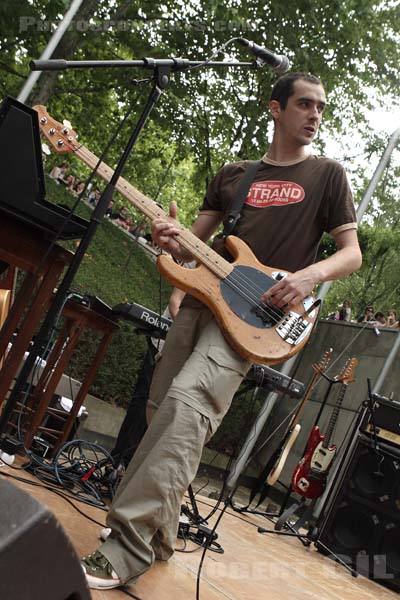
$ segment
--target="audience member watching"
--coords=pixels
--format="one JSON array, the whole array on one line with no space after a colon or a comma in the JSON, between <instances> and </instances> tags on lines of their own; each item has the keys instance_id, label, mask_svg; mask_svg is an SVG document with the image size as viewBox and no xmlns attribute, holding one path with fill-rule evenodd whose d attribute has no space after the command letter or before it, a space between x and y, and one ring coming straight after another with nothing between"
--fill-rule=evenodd
<instances>
[{"instance_id":1,"label":"audience member watching","mask_svg":"<svg viewBox=\"0 0 400 600\"><path fill-rule=\"evenodd\" d=\"M89 193L88 198L88 202L94 206L96 206L101 196L100 191L98 188L96 188Z\"/></svg>"},{"instance_id":2,"label":"audience member watching","mask_svg":"<svg viewBox=\"0 0 400 600\"><path fill-rule=\"evenodd\" d=\"M397 327L399 326L399 322L397 318L396 312L393 310L389 310L388 313L387 321L386 323L388 327Z\"/></svg>"},{"instance_id":3,"label":"audience member watching","mask_svg":"<svg viewBox=\"0 0 400 600\"><path fill-rule=\"evenodd\" d=\"M372 321L374 316L374 311L373 306L370 305L365 307L364 314L358 317L357 320L358 323L362 323Z\"/></svg>"},{"instance_id":4,"label":"audience member watching","mask_svg":"<svg viewBox=\"0 0 400 600\"><path fill-rule=\"evenodd\" d=\"M132 228L133 224L133 220L129 214L127 209L123 206L119 211L117 217L114 222L120 227L128 231Z\"/></svg>"},{"instance_id":5,"label":"audience member watching","mask_svg":"<svg viewBox=\"0 0 400 600\"><path fill-rule=\"evenodd\" d=\"M146 239L146 234L147 226L145 222L141 222L143 223L136 224L131 228L130 233L137 239L141 237Z\"/></svg>"},{"instance_id":6,"label":"audience member watching","mask_svg":"<svg viewBox=\"0 0 400 600\"><path fill-rule=\"evenodd\" d=\"M85 183L81 181L77 178L75 178L75 181L72 190L71 190L73 195L75 196L79 196L83 191L85 187Z\"/></svg>"},{"instance_id":7,"label":"audience member watching","mask_svg":"<svg viewBox=\"0 0 400 600\"><path fill-rule=\"evenodd\" d=\"M386 326L386 321L384 313L380 311L376 312L372 320L372 321L378 325L382 326Z\"/></svg>"},{"instance_id":8,"label":"audience member watching","mask_svg":"<svg viewBox=\"0 0 400 600\"><path fill-rule=\"evenodd\" d=\"M338 311L337 316L337 320L345 321L349 322L351 319L351 314L350 301L346 298L343 302L342 308Z\"/></svg>"},{"instance_id":9,"label":"audience member watching","mask_svg":"<svg viewBox=\"0 0 400 600\"><path fill-rule=\"evenodd\" d=\"M66 173L69 167L68 163L64 162L59 165L54 167L50 173L50 176L58 182L63 181Z\"/></svg>"},{"instance_id":10,"label":"audience member watching","mask_svg":"<svg viewBox=\"0 0 400 600\"><path fill-rule=\"evenodd\" d=\"M75 177L71 174L67 174L69 175L65 175L64 178L59 178L59 182L60 180L72 193L73 191L73 190L75 182Z\"/></svg>"},{"instance_id":11,"label":"audience member watching","mask_svg":"<svg viewBox=\"0 0 400 600\"><path fill-rule=\"evenodd\" d=\"M113 200L110 200L107 208L105 214L105 216L111 218L113 213L113 204L114 204Z\"/></svg>"}]
</instances>

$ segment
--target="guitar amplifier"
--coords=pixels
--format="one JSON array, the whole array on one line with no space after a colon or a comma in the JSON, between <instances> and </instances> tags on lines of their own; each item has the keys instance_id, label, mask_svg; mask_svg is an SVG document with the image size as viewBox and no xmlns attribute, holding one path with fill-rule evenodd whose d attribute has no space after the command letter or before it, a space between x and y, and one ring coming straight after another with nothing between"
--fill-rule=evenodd
<instances>
[{"instance_id":1,"label":"guitar amplifier","mask_svg":"<svg viewBox=\"0 0 400 600\"><path fill-rule=\"evenodd\" d=\"M361 422L360 431L371 438L376 437L379 442L386 442L400 448L400 402L389 399L385 397L373 393L374 409L372 419L369 408L365 409L363 418ZM375 424L375 433L374 431Z\"/></svg>"}]
</instances>

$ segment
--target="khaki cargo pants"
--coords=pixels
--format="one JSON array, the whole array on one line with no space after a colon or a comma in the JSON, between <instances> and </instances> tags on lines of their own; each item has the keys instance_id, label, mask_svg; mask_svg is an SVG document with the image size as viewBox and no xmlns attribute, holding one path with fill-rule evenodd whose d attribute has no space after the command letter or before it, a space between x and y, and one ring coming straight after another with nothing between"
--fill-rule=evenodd
<instances>
[{"instance_id":1,"label":"khaki cargo pants","mask_svg":"<svg viewBox=\"0 0 400 600\"><path fill-rule=\"evenodd\" d=\"M167 560L171 557L175 546L183 495L196 475L204 444L216 430L230 406L232 398L251 364L236 354L225 341L209 310L205 308L197 309L183 306L169 333L160 359L157 363L152 383L148 405L148 413L151 423L131 462L118 490L107 517L107 524L113 531L100 550L110 561L121 580L125 583L143 573L151 566L155 559Z\"/></svg>"}]
</instances>

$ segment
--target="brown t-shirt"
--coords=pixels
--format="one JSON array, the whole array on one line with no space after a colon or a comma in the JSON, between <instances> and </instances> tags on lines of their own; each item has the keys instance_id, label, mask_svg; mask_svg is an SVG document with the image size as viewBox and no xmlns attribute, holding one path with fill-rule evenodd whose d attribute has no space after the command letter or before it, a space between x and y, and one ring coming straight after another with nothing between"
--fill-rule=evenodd
<instances>
[{"instance_id":1,"label":"brown t-shirt","mask_svg":"<svg viewBox=\"0 0 400 600\"><path fill-rule=\"evenodd\" d=\"M332 234L343 230L356 228L356 216L350 188L343 167L333 159L311 156L295 164L288 165L261 163L242 209L240 219L232 233L246 242L260 262L271 267L275 267L294 272L314 262L321 236L325 232ZM210 185L199 212L206 213L220 213L224 222L227 218L241 178L247 165L245 161L225 165L217 174ZM213 248L218 252L224 254L222 239L218 236L214 239Z\"/></svg>"}]
</instances>

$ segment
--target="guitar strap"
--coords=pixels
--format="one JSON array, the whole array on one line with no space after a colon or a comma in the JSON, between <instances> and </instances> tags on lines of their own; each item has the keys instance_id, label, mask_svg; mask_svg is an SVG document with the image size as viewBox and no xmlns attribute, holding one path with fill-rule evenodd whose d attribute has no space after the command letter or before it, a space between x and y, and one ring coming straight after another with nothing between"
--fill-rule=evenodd
<instances>
[{"instance_id":1,"label":"guitar strap","mask_svg":"<svg viewBox=\"0 0 400 600\"><path fill-rule=\"evenodd\" d=\"M241 180L240 181L236 195L222 233L222 239L226 239L227 236L231 234L238 220L239 220L242 207L250 189L258 169L262 162L260 159L256 161L249 161Z\"/></svg>"}]
</instances>

